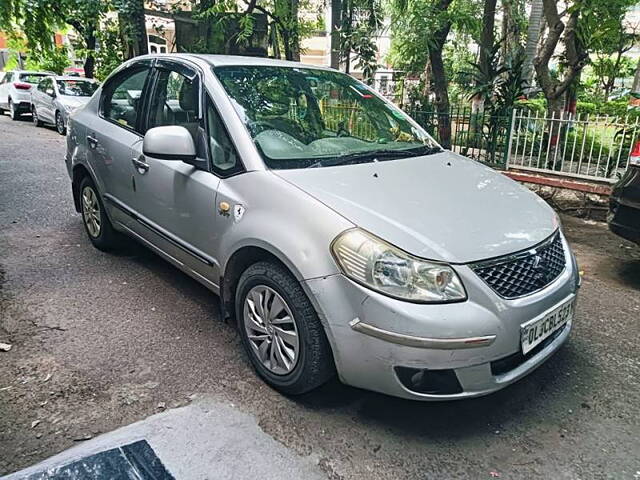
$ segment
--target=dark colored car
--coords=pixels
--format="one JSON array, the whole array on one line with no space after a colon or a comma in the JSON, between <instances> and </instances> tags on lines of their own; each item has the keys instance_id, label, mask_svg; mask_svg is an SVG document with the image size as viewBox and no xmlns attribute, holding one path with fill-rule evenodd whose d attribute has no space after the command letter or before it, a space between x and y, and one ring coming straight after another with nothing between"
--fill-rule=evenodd
<instances>
[{"instance_id":1,"label":"dark colored car","mask_svg":"<svg viewBox=\"0 0 640 480\"><path fill-rule=\"evenodd\" d=\"M640 142L638 142L630 156L628 168L621 180L614 186L610 199L610 203L609 212L607 220L611 231L622 237L632 241L640 245Z\"/></svg>"}]
</instances>

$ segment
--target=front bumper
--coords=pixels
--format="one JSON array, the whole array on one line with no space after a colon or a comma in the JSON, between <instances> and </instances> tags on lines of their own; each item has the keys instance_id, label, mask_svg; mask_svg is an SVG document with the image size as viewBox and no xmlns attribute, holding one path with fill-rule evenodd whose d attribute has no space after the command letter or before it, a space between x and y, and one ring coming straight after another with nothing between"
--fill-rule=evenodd
<instances>
[{"instance_id":1,"label":"front bumper","mask_svg":"<svg viewBox=\"0 0 640 480\"><path fill-rule=\"evenodd\" d=\"M531 372L552 355L568 338L572 326L570 322L527 356L520 354L521 325L535 318L540 318L558 306L575 298L579 284L577 266L564 237L566 268L554 282L541 291L519 299L507 300L500 298L466 266L455 267L467 289L469 300L459 303L426 305L400 301L380 294L352 282L341 274L306 281L305 285L325 325L340 378L346 384L404 398L423 400L443 400L481 396L503 388ZM453 393L423 393L407 386L406 372L419 371L448 373L460 387Z\"/></svg>"}]
</instances>

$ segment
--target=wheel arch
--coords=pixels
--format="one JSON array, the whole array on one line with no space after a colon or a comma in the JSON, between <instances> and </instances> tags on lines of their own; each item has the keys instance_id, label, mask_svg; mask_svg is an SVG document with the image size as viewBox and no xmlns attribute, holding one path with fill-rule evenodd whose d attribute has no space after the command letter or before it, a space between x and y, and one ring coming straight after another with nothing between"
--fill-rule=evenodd
<instances>
[{"instance_id":1,"label":"wheel arch","mask_svg":"<svg viewBox=\"0 0 640 480\"><path fill-rule=\"evenodd\" d=\"M72 189L74 205L76 212L80 213L81 209L80 200L80 185L83 179L88 176L96 184L95 180L89 170L85 165L79 163L74 165L72 171Z\"/></svg>"},{"instance_id":2,"label":"wheel arch","mask_svg":"<svg viewBox=\"0 0 640 480\"><path fill-rule=\"evenodd\" d=\"M266 248L265 246L251 245L245 245L236 249L230 256L224 266L223 273L220 284L220 293L223 312L225 318L233 318L235 314L235 298L236 288L241 275L250 265L262 261L270 261L280 265L288 271L299 281L301 281L300 274L280 252L274 253L274 249Z\"/></svg>"}]
</instances>

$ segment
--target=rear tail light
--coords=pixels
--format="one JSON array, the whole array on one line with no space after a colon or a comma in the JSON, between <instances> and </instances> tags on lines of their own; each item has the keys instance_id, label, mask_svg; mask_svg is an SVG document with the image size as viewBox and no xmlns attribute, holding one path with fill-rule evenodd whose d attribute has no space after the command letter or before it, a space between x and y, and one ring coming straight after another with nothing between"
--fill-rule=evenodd
<instances>
[{"instance_id":1,"label":"rear tail light","mask_svg":"<svg viewBox=\"0 0 640 480\"><path fill-rule=\"evenodd\" d=\"M32 87L31 86L30 84L16 82L13 84L16 89L23 90L28 90Z\"/></svg>"},{"instance_id":2,"label":"rear tail light","mask_svg":"<svg viewBox=\"0 0 640 480\"><path fill-rule=\"evenodd\" d=\"M633 149L630 154L629 159L629 164L631 165L640 166L640 141L637 141L635 144Z\"/></svg>"}]
</instances>

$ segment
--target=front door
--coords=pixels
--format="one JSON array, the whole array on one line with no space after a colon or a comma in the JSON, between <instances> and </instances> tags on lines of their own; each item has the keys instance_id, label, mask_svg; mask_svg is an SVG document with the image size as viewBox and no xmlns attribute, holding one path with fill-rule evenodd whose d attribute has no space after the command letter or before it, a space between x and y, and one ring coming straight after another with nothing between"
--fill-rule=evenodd
<instances>
[{"instance_id":1,"label":"front door","mask_svg":"<svg viewBox=\"0 0 640 480\"><path fill-rule=\"evenodd\" d=\"M144 155L142 151L143 141L138 141L133 147L138 163L130 165L135 185L134 208L139 217L138 232L204 280L215 290L219 282L220 270L216 253L212 247L218 234L214 226L217 213L216 192L220 179L211 172L180 161L164 160ZM208 162L207 136L200 105L200 79L194 70L183 64L164 60L158 62L149 108L147 128L170 125L184 126L193 137L198 157L206 166Z\"/></svg>"}]
</instances>

